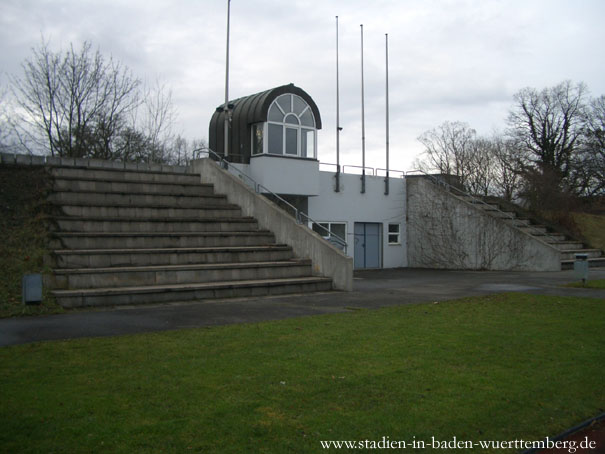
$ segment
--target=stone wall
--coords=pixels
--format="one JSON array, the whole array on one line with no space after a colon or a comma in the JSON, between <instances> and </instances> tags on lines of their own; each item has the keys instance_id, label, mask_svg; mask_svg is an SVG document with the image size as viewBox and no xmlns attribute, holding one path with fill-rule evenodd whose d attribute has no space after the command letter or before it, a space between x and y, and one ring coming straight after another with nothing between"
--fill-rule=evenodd
<instances>
[{"instance_id":1,"label":"stone wall","mask_svg":"<svg viewBox=\"0 0 605 454\"><path fill-rule=\"evenodd\" d=\"M407 236L408 266L422 268L455 269L553 271L560 270L561 264L560 251L549 244L480 209L458 198L424 178L407 178Z\"/></svg>"}]
</instances>

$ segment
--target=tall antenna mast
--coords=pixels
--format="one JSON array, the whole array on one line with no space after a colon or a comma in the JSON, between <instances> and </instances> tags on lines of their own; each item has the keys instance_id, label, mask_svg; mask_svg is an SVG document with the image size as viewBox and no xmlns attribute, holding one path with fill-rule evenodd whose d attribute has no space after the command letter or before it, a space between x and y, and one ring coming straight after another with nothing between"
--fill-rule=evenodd
<instances>
[{"instance_id":1,"label":"tall antenna mast","mask_svg":"<svg viewBox=\"0 0 605 454\"><path fill-rule=\"evenodd\" d=\"M385 195L389 195L389 90L388 57L388 34L385 34L386 63L386 174L385 181Z\"/></svg>"},{"instance_id":2,"label":"tall antenna mast","mask_svg":"<svg viewBox=\"0 0 605 454\"><path fill-rule=\"evenodd\" d=\"M340 192L340 176L339 137L340 131L341 129L339 119L339 44L338 21L338 16L336 16L336 149L337 171L335 177L335 192Z\"/></svg>"},{"instance_id":3,"label":"tall antenna mast","mask_svg":"<svg viewBox=\"0 0 605 454\"><path fill-rule=\"evenodd\" d=\"M363 24L360 25L361 31L361 97L362 119L362 165L361 188L361 193L365 193L365 116L364 93L364 73L363 38Z\"/></svg>"},{"instance_id":4,"label":"tall antenna mast","mask_svg":"<svg viewBox=\"0 0 605 454\"><path fill-rule=\"evenodd\" d=\"M229 48L230 26L230 0L228 0L227 23L226 55L226 62L225 85L225 100L223 108L225 114L224 123L224 156L227 157L228 155L229 124L229 108L228 104L229 100Z\"/></svg>"}]
</instances>

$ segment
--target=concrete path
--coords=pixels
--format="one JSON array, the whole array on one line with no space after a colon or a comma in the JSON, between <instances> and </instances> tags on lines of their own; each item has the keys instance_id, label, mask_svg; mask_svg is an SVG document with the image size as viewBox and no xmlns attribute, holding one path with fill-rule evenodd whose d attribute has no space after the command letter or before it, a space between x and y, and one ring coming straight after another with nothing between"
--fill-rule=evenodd
<instances>
[{"instance_id":1,"label":"concrete path","mask_svg":"<svg viewBox=\"0 0 605 454\"><path fill-rule=\"evenodd\" d=\"M560 286L575 280L573 271L549 272L494 272L448 271L409 269L389 269L355 272L354 291L258 298L180 303L160 305L113 308L109 309L73 311L63 314L38 317L20 317L0 320L0 346L51 340L118 335L239 323L255 322L329 313L344 312L356 308L366 308L370 309L395 305L440 301L462 297L505 292L521 292L535 294L580 296L600 298L605 302L605 290L560 288ZM605 279L605 268L590 269L590 279Z\"/></svg>"}]
</instances>

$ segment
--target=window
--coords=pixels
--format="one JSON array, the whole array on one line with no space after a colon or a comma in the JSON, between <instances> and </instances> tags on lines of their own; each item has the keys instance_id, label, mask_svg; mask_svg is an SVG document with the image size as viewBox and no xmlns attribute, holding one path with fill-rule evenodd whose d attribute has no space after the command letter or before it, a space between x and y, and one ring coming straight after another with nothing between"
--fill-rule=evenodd
<instances>
[{"instance_id":1,"label":"window","mask_svg":"<svg viewBox=\"0 0 605 454\"><path fill-rule=\"evenodd\" d=\"M388 244L391 245L396 245L401 244L400 237L400 224L396 223L389 223L388 226Z\"/></svg>"},{"instance_id":2,"label":"window","mask_svg":"<svg viewBox=\"0 0 605 454\"><path fill-rule=\"evenodd\" d=\"M264 138L264 128L262 123L252 124L252 153L254 155L263 153L264 143L263 136Z\"/></svg>"},{"instance_id":3,"label":"window","mask_svg":"<svg viewBox=\"0 0 605 454\"><path fill-rule=\"evenodd\" d=\"M283 127L284 126L270 123L268 125L268 153L273 154L283 154L283 146L282 142L283 138Z\"/></svg>"},{"instance_id":4,"label":"window","mask_svg":"<svg viewBox=\"0 0 605 454\"><path fill-rule=\"evenodd\" d=\"M292 156L315 159L316 155L316 137L315 120L311 107L299 96L292 94L285 94L276 98L269 108L268 115L268 120L266 124L261 123L252 125L252 154L266 153L270 154Z\"/></svg>"},{"instance_id":5,"label":"window","mask_svg":"<svg viewBox=\"0 0 605 454\"><path fill-rule=\"evenodd\" d=\"M312 229L317 233L329 241L333 244L341 249L344 249L345 244L342 244L340 240L347 241L346 234L346 223L338 222L321 222L312 224Z\"/></svg>"}]
</instances>

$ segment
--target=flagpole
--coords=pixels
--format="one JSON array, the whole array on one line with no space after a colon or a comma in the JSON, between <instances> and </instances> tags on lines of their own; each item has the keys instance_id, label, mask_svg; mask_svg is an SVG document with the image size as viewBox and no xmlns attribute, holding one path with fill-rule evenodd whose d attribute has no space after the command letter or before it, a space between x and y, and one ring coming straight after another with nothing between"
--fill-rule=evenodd
<instances>
[{"instance_id":1,"label":"flagpole","mask_svg":"<svg viewBox=\"0 0 605 454\"><path fill-rule=\"evenodd\" d=\"M339 116L339 44L338 21L338 16L336 16L336 151L337 171L335 177L335 192L340 192L340 156L339 135L341 130Z\"/></svg>"},{"instance_id":2,"label":"flagpole","mask_svg":"<svg viewBox=\"0 0 605 454\"><path fill-rule=\"evenodd\" d=\"M388 34L385 34L386 63L386 167L385 188L385 195L389 195L389 85L388 62Z\"/></svg>"},{"instance_id":3,"label":"flagpole","mask_svg":"<svg viewBox=\"0 0 605 454\"><path fill-rule=\"evenodd\" d=\"M362 126L362 165L361 188L361 193L365 193L365 116L364 93L364 73L363 38L363 24L360 25L361 33L361 92Z\"/></svg>"},{"instance_id":4,"label":"flagpole","mask_svg":"<svg viewBox=\"0 0 605 454\"><path fill-rule=\"evenodd\" d=\"M224 121L224 153L225 159L228 155L229 123L229 109L228 105L229 99L229 49L230 27L230 0L228 0L227 23L226 55L226 61L225 84L225 100L223 110L225 114Z\"/></svg>"}]
</instances>

